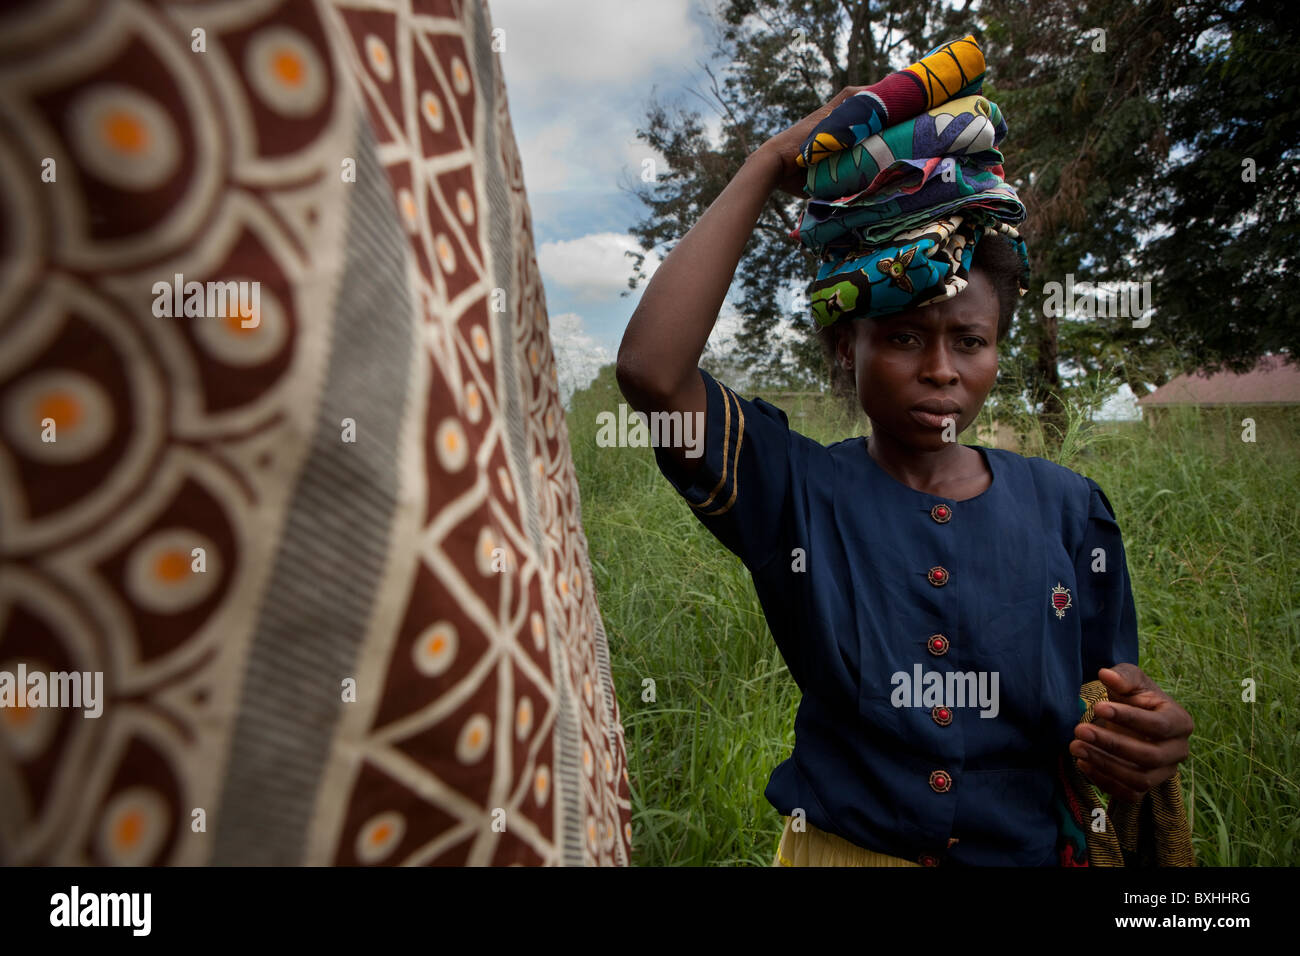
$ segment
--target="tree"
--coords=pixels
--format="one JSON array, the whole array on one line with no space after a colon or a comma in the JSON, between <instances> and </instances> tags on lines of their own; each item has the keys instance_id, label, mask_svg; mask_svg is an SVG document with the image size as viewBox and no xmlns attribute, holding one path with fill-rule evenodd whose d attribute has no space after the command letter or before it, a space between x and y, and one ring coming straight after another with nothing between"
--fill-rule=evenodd
<instances>
[{"instance_id":1,"label":"tree","mask_svg":"<svg viewBox=\"0 0 1300 956\"><path fill-rule=\"evenodd\" d=\"M1024 403L1060 428L1064 426L1062 363L1142 395L1182 371L1225 364L1242 371L1267 350L1296 352L1300 299L1286 285L1300 210L1300 93L1289 77L1298 43L1296 21L1256 0L992 0L953 8L862 0L731 0L720 5L717 54L731 63L722 82L705 66L723 129L718 148L711 147L698 114L652 107L642 138L661 151L672 168L642 195L651 214L632 231L646 249L669 245L691 227L754 147L822 105L844 86L872 83L945 41L974 32L990 65L983 92L1007 113L1006 170L1029 210L1025 233L1034 276L1001 359L1026 386L1025 395L998 394L993 402ZM818 264L789 234L797 222L800 202L777 192L766 207L737 270L742 360L765 382L805 386L826 378L806 314L784 306L786 289L807 288ZM1070 276L1077 283L1150 283L1153 309L1145 328L1128 317L1075 319L1047 314L1045 284ZM782 327L799 328L799 335L778 336Z\"/></svg>"},{"instance_id":2,"label":"tree","mask_svg":"<svg viewBox=\"0 0 1300 956\"><path fill-rule=\"evenodd\" d=\"M654 99L649 109L646 127L637 131L641 139L664 155L670 168L637 193L650 209L648 217L630 230L646 251L662 247L664 255L710 205L754 148L825 104L844 86L869 84L904 62L922 45L922 34L934 29L936 10L899 0L874 5L852 0L725 0L716 11L716 55L730 64L721 80L712 66L701 65L709 81L710 105L722 119L720 146L711 146L699 112L669 108ZM790 301L792 295L806 291L816 271L816 258L789 235L797 226L801 201L775 191L764 209L736 270L737 306L743 321L737 340L741 359L757 380L774 387L814 387L825 383L825 372L807 312ZM643 255L636 257L630 289L642 278Z\"/></svg>"}]
</instances>

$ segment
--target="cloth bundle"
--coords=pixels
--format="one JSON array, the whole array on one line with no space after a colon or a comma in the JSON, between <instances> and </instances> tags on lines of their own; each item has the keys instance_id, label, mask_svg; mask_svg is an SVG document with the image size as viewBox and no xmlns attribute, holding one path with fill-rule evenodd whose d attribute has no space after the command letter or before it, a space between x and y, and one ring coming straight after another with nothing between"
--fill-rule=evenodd
<instances>
[{"instance_id":1,"label":"cloth bundle","mask_svg":"<svg viewBox=\"0 0 1300 956\"><path fill-rule=\"evenodd\" d=\"M1027 214L1014 188L1004 182L1003 157L996 147L1007 133L1006 121L997 105L981 95L985 61L973 35L936 48L921 61L846 99L814 129L795 161L808 168L807 203L792 234L823 259L810 294L812 316L821 327L851 317L890 314L957 295L965 286L978 239L991 232L1002 232L1014 241L1021 260L1020 292L1027 292L1028 252L1015 227Z\"/></svg>"}]
</instances>

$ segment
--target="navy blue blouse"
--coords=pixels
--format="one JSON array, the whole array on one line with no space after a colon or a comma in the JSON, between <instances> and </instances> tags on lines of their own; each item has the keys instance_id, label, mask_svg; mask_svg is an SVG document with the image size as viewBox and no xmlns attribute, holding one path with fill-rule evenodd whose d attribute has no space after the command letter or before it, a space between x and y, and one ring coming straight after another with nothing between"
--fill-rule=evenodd
<instances>
[{"instance_id":1,"label":"navy blue blouse","mask_svg":"<svg viewBox=\"0 0 1300 956\"><path fill-rule=\"evenodd\" d=\"M989 489L962 502L917 491L884 472L859 437L824 446L791 429L785 412L761 399L744 400L700 369L708 397L704 455L690 482L661 449L654 449L661 470L703 523L749 570L775 642L803 696L796 716L794 752L772 772L765 796L783 815L802 809L808 822L864 848L925 863L1032 866L1056 864L1055 760L1071 741L1080 716L1079 688L1103 667L1138 660L1137 622L1120 530L1106 496L1094 481L1042 458L977 446L994 475Z\"/></svg>"}]
</instances>

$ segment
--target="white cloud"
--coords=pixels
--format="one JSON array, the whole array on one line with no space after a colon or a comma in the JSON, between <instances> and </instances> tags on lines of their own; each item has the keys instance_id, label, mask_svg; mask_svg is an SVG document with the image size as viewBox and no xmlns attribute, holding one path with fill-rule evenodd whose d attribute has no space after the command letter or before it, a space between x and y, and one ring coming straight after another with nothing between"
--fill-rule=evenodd
<instances>
[{"instance_id":1,"label":"white cloud","mask_svg":"<svg viewBox=\"0 0 1300 956\"><path fill-rule=\"evenodd\" d=\"M644 77L660 67L680 65L683 52L701 41L699 26L689 16L692 0L625 0L621 2L582 0L490 0L489 9L494 27L505 29L505 49L500 54L512 100L519 89L542 90L558 84L627 83Z\"/></svg>"},{"instance_id":2,"label":"white cloud","mask_svg":"<svg viewBox=\"0 0 1300 956\"><path fill-rule=\"evenodd\" d=\"M573 146L579 139L575 123L569 119L559 119L542 127L536 132L519 142L519 149L523 162L526 192L530 193L562 190L578 184L583 178L580 160L575 162Z\"/></svg>"},{"instance_id":3,"label":"white cloud","mask_svg":"<svg viewBox=\"0 0 1300 956\"><path fill-rule=\"evenodd\" d=\"M539 266L545 279L562 287L578 301L605 301L627 289L627 283L634 261L623 253L640 249L630 235L615 233L594 233L575 239L543 243L537 250ZM658 256L648 255L644 267L647 276L652 275L659 263Z\"/></svg>"},{"instance_id":4,"label":"white cloud","mask_svg":"<svg viewBox=\"0 0 1300 956\"><path fill-rule=\"evenodd\" d=\"M581 316L571 312L550 316L550 334L552 349L556 359L558 384L562 403L567 407L573 392L590 384L601 367L613 361L613 355L586 332Z\"/></svg>"},{"instance_id":5,"label":"white cloud","mask_svg":"<svg viewBox=\"0 0 1300 956\"><path fill-rule=\"evenodd\" d=\"M661 172L667 169L661 157L635 136L654 89L661 100L681 97L683 87L700 85L696 61L709 59L708 39L691 13L693 0L623 0L619 2L583 0L489 0L493 27L505 30L505 50L498 53L506 81L511 117L522 158L528 193L599 188L615 189L630 173L633 180L640 176L642 159L655 158ZM719 121L712 118L709 129L713 132Z\"/></svg>"}]
</instances>

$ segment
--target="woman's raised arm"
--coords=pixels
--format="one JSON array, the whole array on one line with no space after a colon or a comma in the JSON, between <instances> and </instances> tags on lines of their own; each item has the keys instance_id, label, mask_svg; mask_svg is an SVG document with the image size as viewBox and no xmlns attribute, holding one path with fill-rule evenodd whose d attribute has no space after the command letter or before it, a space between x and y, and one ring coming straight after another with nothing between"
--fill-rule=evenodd
<instances>
[{"instance_id":1,"label":"woman's raised arm","mask_svg":"<svg viewBox=\"0 0 1300 956\"><path fill-rule=\"evenodd\" d=\"M754 150L722 192L655 271L628 323L617 356L617 378L621 391L635 410L650 413L660 411L703 414L707 408L704 385L696 370L746 244L773 188L799 196L807 171L795 165L795 157L814 128L837 104L863 87L846 87L828 104ZM684 448L666 448L687 475L692 474L701 459L686 456Z\"/></svg>"}]
</instances>

